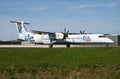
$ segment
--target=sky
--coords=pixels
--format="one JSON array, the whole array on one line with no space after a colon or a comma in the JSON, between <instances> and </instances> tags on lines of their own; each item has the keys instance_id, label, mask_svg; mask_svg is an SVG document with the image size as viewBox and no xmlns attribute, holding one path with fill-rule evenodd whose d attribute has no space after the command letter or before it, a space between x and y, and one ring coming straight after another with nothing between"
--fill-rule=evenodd
<instances>
[{"instance_id":1,"label":"sky","mask_svg":"<svg viewBox=\"0 0 120 79\"><path fill-rule=\"evenodd\" d=\"M83 30L87 33L107 34L120 34L120 0L0 0L0 40L13 40L17 39L18 35L18 33L14 24L9 23L9 21L14 20L19 21L23 21L31 23L29 26L27 24L27 29L42 31L53 32L63 32L65 27L66 28L71 32L80 32L78 31Z\"/></svg>"}]
</instances>

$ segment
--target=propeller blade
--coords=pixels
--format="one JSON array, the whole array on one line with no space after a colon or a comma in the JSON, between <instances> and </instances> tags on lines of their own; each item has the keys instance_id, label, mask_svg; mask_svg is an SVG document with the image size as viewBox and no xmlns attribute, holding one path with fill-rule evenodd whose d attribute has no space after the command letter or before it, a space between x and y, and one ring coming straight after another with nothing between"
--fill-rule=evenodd
<instances>
[{"instance_id":1,"label":"propeller blade","mask_svg":"<svg viewBox=\"0 0 120 79\"><path fill-rule=\"evenodd\" d=\"M64 29L64 33L63 31L64 37L65 40L66 38L67 37L68 37L69 30L68 32L65 27Z\"/></svg>"}]
</instances>

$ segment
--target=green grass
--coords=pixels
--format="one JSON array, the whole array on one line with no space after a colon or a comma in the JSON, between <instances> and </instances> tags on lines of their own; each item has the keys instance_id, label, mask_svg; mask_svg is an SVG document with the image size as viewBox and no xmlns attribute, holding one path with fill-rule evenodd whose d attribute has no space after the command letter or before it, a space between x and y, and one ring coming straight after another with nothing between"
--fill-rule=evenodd
<instances>
[{"instance_id":1,"label":"green grass","mask_svg":"<svg viewBox=\"0 0 120 79\"><path fill-rule=\"evenodd\" d=\"M49 79L69 79L69 77L72 77L72 79L77 79L75 78L82 79L94 78L101 79L120 79L120 75L119 77L120 71L120 48L118 47L112 47L108 48L102 47L97 47L93 48L51 48L53 49L47 48L7 48L1 48L0 51L0 73L3 75L0 75L0 78L9 78L14 79L18 78L24 79L29 78L33 79L35 78L44 79L48 79L48 78L45 77L47 76L49 77ZM29 75L29 77L26 76ZM17 72L17 76L16 74Z\"/></svg>"}]
</instances>

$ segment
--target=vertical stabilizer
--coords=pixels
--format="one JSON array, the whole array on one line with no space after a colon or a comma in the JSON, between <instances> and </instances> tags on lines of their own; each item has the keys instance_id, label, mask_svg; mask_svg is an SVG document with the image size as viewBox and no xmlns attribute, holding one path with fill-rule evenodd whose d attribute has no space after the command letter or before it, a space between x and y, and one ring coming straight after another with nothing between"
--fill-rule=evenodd
<instances>
[{"instance_id":1,"label":"vertical stabilizer","mask_svg":"<svg viewBox=\"0 0 120 79\"><path fill-rule=\"evenodd\" d=\"M27 33L27 28L26 30L25 24L29 24L31 23L27 23L22 21L10 21L10 23L15 23L17 28L18 34L19 32L19 37L17 38L24 40L25 40L25 37Z\"/></svg>"}]
</instances>

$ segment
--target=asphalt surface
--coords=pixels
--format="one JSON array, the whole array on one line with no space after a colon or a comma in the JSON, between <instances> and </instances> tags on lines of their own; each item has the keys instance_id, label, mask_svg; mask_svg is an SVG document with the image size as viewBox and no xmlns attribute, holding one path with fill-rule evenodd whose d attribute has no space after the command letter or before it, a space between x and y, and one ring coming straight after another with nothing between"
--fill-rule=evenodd
<instances>
[{"instance_id":1,"label":"asphalt surface","mask_svg":"<svg viewBox=\"0 0 120 79\"><path fill-rule=\"evenodd\" d=\"M34 44L25 44L25 45L0 45L0 48L49 48L49 45L34 45ZM108 47L106 45L70 45L70 47ZM66 48L66 45L57 45L55 44L55 45L53 45L53 48ZM114 47L114 46L109 46L109 47ZM116 47L116 46L115 47Z\"/></svg>"},{"instance_id":2,"label":"asphalt surface","mask_svg":"<svg viewBox=\"0 0 120 79\"><path fill-rule=\"evenodd\" d=\"M0 48L49 48L49 45L0 45ZM53 48L65 48L67 46L65 45L53 45Z\"/></svg>"}]
</instances>

